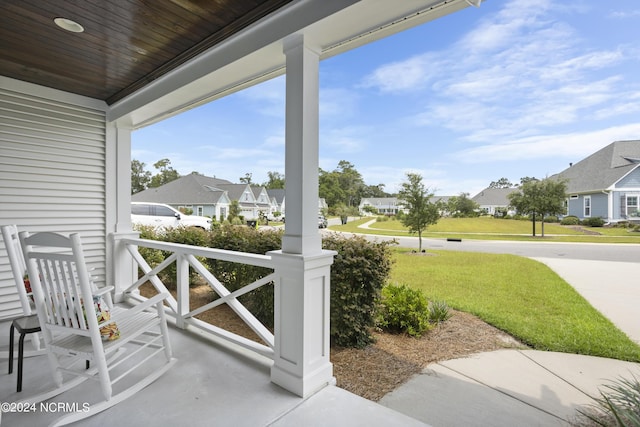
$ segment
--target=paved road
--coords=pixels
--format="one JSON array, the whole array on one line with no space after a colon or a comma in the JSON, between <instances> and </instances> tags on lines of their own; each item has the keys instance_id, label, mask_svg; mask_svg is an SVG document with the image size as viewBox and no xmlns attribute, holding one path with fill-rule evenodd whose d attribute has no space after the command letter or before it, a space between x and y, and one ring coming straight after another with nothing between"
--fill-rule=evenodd
<instances>
[{"instance_id":1,"label":"paved road","mask_svg":"<svg viewBox=\"0 0 640 427\"><path fill-rule=\"evenodd\" d=\"M615 261L620 262L640 262L640 244L619 244L548 242L497 241L464 239L460 242L450 242L444 237L442 238L423 238L423 249L452 250L492 253L505 253L535 258L561 258L581 260ZM395 237L401 247L418 248L418 237ZM379 240L393 240L393 237L383 236L365 235L368 239Z\"/></svg>"}]
</instances>

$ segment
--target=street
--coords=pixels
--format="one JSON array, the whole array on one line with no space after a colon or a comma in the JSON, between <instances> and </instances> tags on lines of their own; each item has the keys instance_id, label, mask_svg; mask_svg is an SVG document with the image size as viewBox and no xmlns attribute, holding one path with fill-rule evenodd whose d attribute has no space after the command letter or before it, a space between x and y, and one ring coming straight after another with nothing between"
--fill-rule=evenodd
<instances>
[{"instance_id":1,"label":"street","mask_svg":"<svg viewBox=\"0 0 640 427\"><path fill-rule=\"evenodd\" d=\"M462 241L447 241L446 236L441 238L423 238L422 247L427 250L449 250L511 254L533 258L560 258L582 260L614 261L623 262L640 262L640 244L581 243L559 242L530 242L462 239ZM381 241L395 239L401 247L418 248L418 237L392 237L386 236L364 235L368 239Z\"/></svg>"}]
</instances>

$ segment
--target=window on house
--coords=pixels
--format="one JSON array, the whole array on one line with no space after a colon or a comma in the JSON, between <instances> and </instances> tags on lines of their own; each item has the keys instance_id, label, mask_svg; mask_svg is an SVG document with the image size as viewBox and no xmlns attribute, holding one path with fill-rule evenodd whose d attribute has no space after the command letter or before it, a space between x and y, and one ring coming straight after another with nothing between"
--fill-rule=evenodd
<instances>
[{"instance_id":1,"label":"window on house","mask_svg":"<svg viewBox=\"0 0 640 427\"><path fill-rule=\"evenodd\" d=\"M591 215L591 197L589 196L585 196L584 199L584 217L590 217Z\"/></svg>"},{"instance_id":2,"label":"window on house","mask_svg":"<svg viewBox=\"0 0 640 427\"><path fill-rule=\"evenodd\" d=\"M626 211L627 217L638 217L640 216L639 205L639 197L637 196L627 196L626 199Z\"/></svg>"},{"instance_id":3,"label":"window on house","mask_svg":"<svg viewBox=\"0 0 640 427\"><path fill-rule=\"evenodd\" d=\"M198 216L202 216L204 215L203 210L203 206L198 206L197 209L197 214Z\"/></svg>"}]
</instances>

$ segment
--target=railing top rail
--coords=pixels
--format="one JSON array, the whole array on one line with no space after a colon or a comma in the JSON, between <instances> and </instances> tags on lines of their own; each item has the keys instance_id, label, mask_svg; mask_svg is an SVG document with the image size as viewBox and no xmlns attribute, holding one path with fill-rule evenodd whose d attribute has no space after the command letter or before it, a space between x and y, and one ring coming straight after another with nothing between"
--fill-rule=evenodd
<instances>
[{"instance_id":1,"label":"railing top rail","mask_svg":"<svg viewBox=\"0 0 640 427\"><path fill-rule=\"evenodd\" d=\"M206 248L197 246L144 239L134 238L123 238L121 241L125 243L139 246L185 254L190 254L207 258L239 263L269 268L273 268L272 258L268 255L255 254L235 251L211 248Z\"/></svg>"}]
</instances>

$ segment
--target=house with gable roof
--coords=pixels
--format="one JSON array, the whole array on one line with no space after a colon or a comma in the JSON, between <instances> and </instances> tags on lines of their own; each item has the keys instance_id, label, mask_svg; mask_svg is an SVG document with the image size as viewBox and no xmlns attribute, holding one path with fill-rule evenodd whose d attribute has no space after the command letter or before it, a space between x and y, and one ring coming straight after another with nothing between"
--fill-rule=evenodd
<instances>
[{"instance_id":1,"label":"house with gable roof","mask_svg":"<svg viewBox=\"0 0 640 427\"><path fill-rule=\"evenodd\" d=\"M581 219L592 217L600 217L609 222L629 221L640 222L640 139L614 142L550 178L567 181L568 207L567 211L568 215L574 215Z\"/></svg>"},{"instance_id":2,"label":"house with gable roof","mask_svg":"<svg viewBox=\"0 0 640 427\"><path fill-rule=\"evenodd\" d=\"M493 188L487 187L474 196L472 200L478 204L481 211L490 215L494 215L497 209L508 209L510 202L508 196L512 193L519 190L516 188Z\"/></svg>"},{"instance_id":3,"label":"house with gable roof","mask_svg":"<svg viewBox=\"0 0 640 427\"><path fill-rule=\"evenodd\" d=\"M131 196L132 201L137 202L164 203L177 209L186 208L192 209L194 215L212 217L217 220L227 217L231 200L227 190L219 188L219 184L227 181L192 173L158 187L146 189Z\"/></svg>"},{"instance_id":4,"label":"house with gable roof","mask_svg":"<svg viewBox=\"0 0 640 427\"><path fill-rule=\"evenodd\" d=\"M271 205L271 209L270 214L272 215L278 211L284 217L284 209L285 189L266 189L269 196Z\"/></svg>"}]
</instances>

